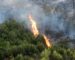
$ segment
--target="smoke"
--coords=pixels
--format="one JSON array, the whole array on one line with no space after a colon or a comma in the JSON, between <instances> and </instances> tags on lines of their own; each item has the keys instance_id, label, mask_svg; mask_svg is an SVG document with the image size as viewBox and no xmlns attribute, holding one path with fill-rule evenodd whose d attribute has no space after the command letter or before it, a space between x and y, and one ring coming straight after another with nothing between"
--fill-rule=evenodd
<instances>
[{"instance_id":1,"label":"smoke","mask_svg":"<svg viewBox=\"0 0 75 60\"><path fill-rule=\"evenodd\" d=\"M74 38L75 36L75 29L74 24L75 26L75 21L74 14L75 16L75 12L74 8L75 9L73 5L73 0L0 0L0 23L2 23L2 22L10 17L12 17L17 20L21 22L24 21L28 26L30 29L30 23L28 17L29 14L31 14L36 22L37 22L38 30L39 28L40 32L44 33L47 28L51 31L55 32L56 33L61 31L63 32L65 36L67 36L71 38Z\"/></svg>"},{"instance_id":2,"label":"smoke","mask_svg":"<svg viewBox=\"0 0 75 60\"><path fill-rule=\"evenodd\" d=\"M28 15L31 14L36 17L37 16L39 15L40 17L43 13L42 10L39 6L35 4L30 0L0 0L0 15L3 17L7 17L7 18L11 16L12 16L17 19L22 20L26 20ZM1 19L0 19L1 22L3 20ZM41 14L40 15L40 13L41 13Z\"/></svg>"}]
</instances>

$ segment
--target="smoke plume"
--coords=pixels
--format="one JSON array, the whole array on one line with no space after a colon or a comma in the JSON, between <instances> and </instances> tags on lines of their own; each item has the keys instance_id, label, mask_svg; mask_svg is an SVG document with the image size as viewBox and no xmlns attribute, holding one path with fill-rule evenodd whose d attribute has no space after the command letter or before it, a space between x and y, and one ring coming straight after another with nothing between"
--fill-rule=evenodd
<instances>
[{"instance_id":1,"label":"smoke plume","mask_svg":"<svg viewBox=\"0 0 75 60\"><path fill-rule=\"evenodd\" d=\"M41 33L45 33L46 28L47 29L54 32L54 34L59 32L62 31L65 37L66 36L67 36L73 39L75 38L75 26L74 28L75 23L75 19L74 17L75 13L74 0L0 0L0 23L2 23L2 22L10 17L12 17L17 20L21 22L24 21L28 26L29 29L30 27L30 23L28 19L28 15L31 14L37 23L37 26Z\"/></svg>"}]
</instances>

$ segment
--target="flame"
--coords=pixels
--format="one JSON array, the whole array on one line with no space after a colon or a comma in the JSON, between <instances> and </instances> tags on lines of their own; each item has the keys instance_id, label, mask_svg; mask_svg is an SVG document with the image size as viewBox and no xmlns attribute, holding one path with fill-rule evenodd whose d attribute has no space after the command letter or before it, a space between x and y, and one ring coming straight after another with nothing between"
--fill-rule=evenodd
<instances>
[{"instance_id":1,"label":"flame","mask_svg":"<svg viewBox=\"0 0 75 60\"><path fill-rule=\"evenodd\" d=\"M38 31L36 22L34 20L30 14L29 17L30 22L31 20L31 25L32 31L35 37L37 37L39 35L39 31Z\"/></svg>"},{"instance_id":2,"label":"flame","mask_svg":"<svg viewBox=\"0 0 75 60\"><path fill-rule=\"evenodd\" d=\"M43 34L43 36L45 40L45 42L48 48L51 48L51 42L50 44L49 40L45 34Z\"/></svg>"},{"instance_id":3,"label":"flame","mask_svg":"<svg viewBox=\"0 0 75 60\"><path fill-rule=\"evenodd\" d=\"M36 22L35 21L30 14L28 17L31 22L31 26L32 30L31 28L33 35L34 33L35 38L36 37L39 35L39 31L38 31ZM48 48L51 48L51 42L50 44L49 40L45 34L42 34L45 40L45 42Z\"/></svg>"}]
</instances>

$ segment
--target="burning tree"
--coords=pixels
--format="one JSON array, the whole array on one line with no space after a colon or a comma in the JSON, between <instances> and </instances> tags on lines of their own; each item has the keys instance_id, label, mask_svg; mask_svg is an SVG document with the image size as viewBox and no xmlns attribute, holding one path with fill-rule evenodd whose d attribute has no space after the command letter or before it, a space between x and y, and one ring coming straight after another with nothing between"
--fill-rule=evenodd
<instances>
[{"instance_id":1,"label":"burning tree","mask_svg":"<svg viewBox=\"0 0 75 60\"><path fill-rule=\"evenodd\" d=\"M33 16L29 15L29 19L31 22L31 27L32 29L31 30L35 37L36 37L40 34L37 28L37 24L36 23L32 17ZM52 45L51 44L49 41L49 40L45 34L42 34L42 35L44 38L46 44L48 48L51 48Z\"/></svg>"}]
</instances>

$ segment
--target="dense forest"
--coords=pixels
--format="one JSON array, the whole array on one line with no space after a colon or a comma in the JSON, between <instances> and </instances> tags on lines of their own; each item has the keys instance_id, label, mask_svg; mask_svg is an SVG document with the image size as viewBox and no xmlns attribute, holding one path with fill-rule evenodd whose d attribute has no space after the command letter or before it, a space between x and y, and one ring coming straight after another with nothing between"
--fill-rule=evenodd
<instances>
[{"instance_id":1,"label":"dense forest","mask_svg":"<svg viewBox=\"0 0 75 60\"><path fill-rule=\"evenodd\" d=\"M67 40L63 40L63 43L60 39L60 43L59 41L58 43L53 45L51 48L47 48L45 44L45 42L42 36L40 34L36 39L33 35L24 25L20 23L15 20L8 20L6 21L1 24L0 25L0 60L75 60L75 49L73 48L68 47L68 42L64 42Z\"/></svg>"}]
</instances>

